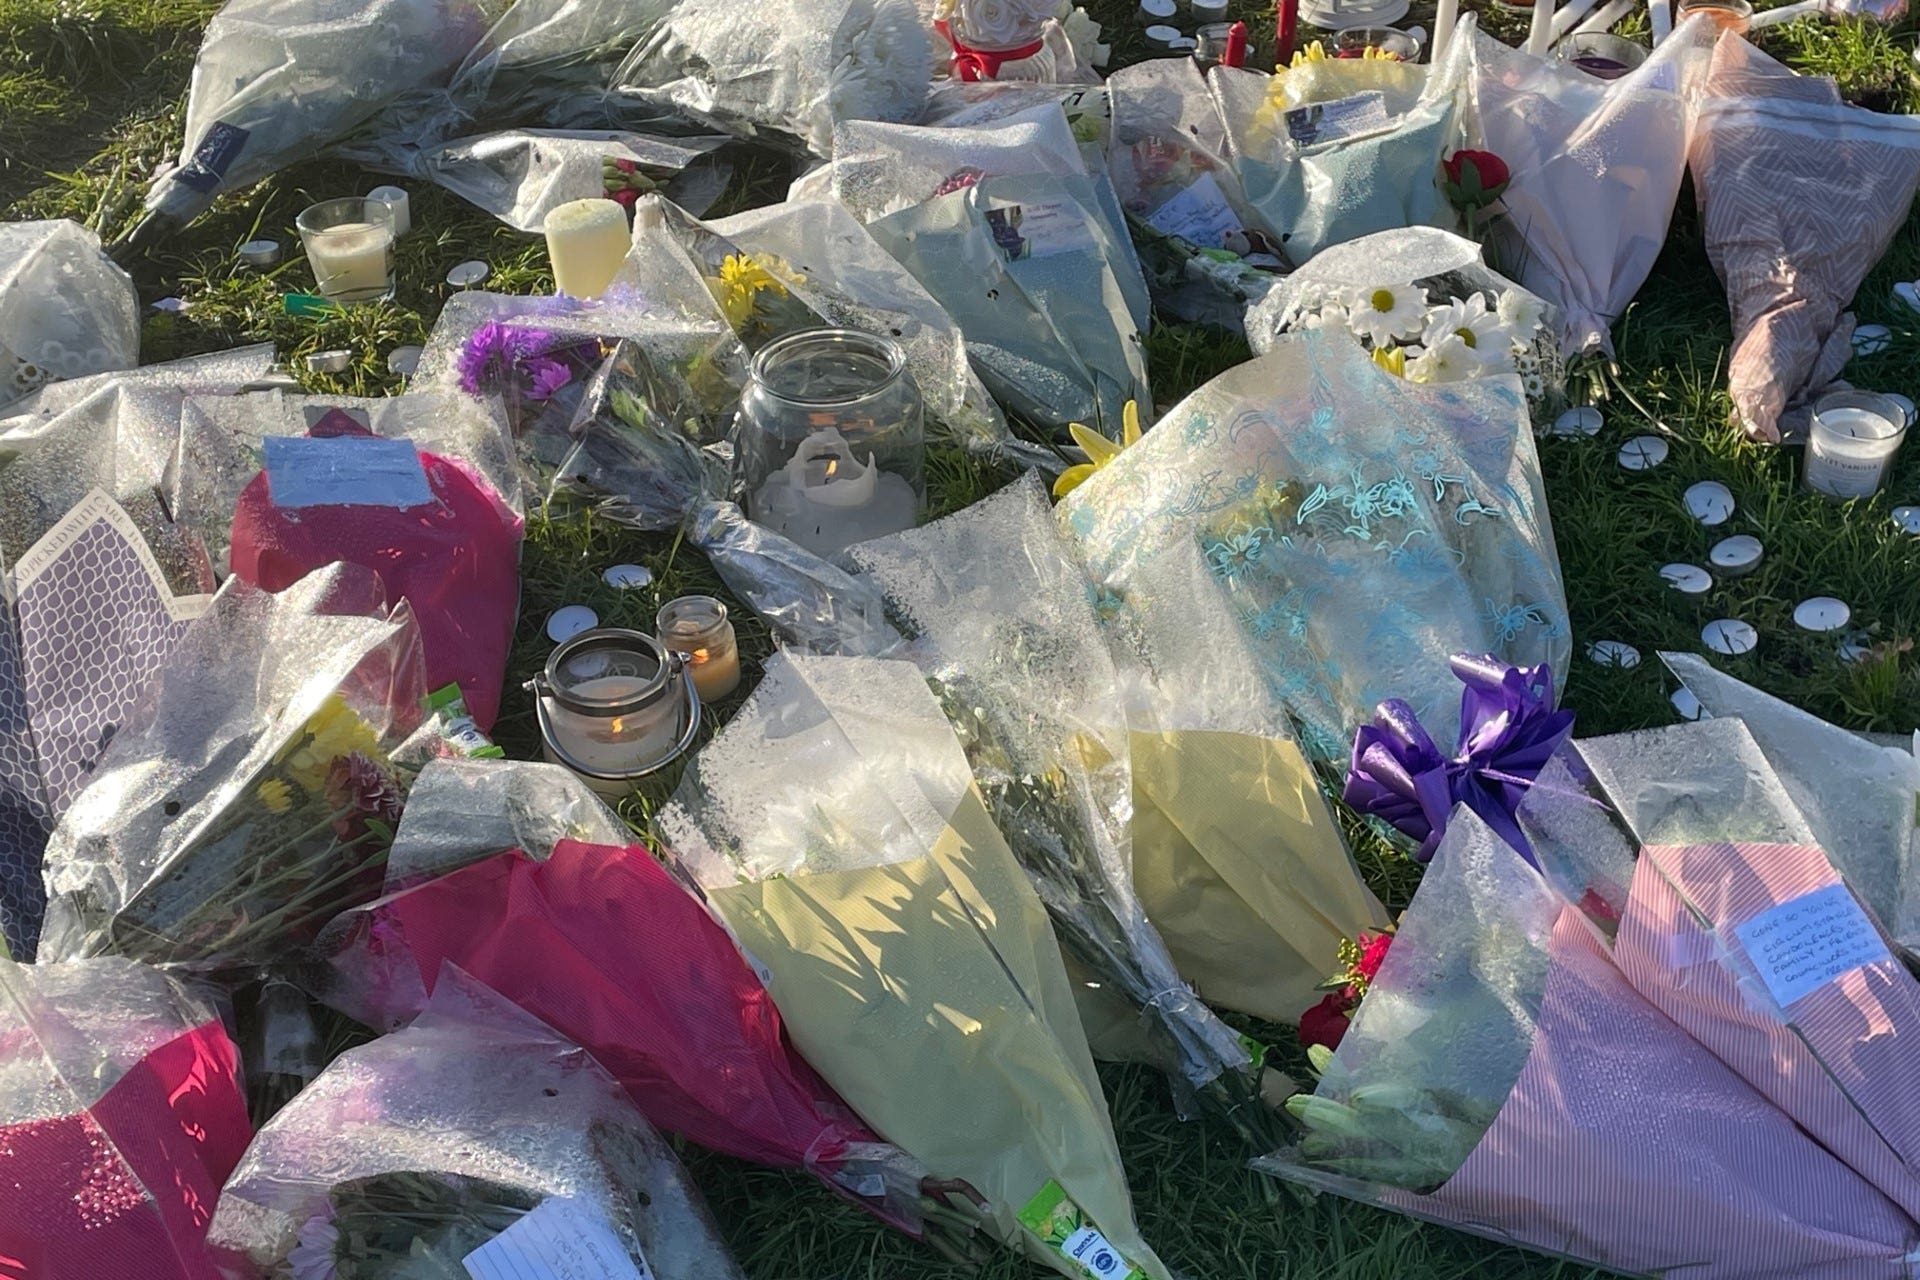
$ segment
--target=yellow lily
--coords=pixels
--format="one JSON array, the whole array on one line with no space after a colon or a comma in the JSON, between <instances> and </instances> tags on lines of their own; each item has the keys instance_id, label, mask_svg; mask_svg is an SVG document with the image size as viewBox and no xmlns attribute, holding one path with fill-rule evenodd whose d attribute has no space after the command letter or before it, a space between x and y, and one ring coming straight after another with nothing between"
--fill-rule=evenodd
<instances>
[{"instance_id":1,"label":"yellow lily","mask_svg":"<svg viewBox=\"0 0 1920 1280\"><path fill-rule=\"evenodd\" d=\"M1124 408L1122 441L1117 444L1082 424L1069 423L1069 433L1088 457L1088 462L1070 467L1056 480L1053 489L1055 498L1062 498L1090 478L1100 468L1108 464L1126 448L1138 442L1142 435L1137 404L1130 400Z\"/></svg>"},{"instance_id":2,"label":"yellow lily","mask_svg":"<svg viewBox=\"0 0 1920 1280\"><path fill-rule=\"evenodd\" d=\"M1373 361L1378 367L1395 376L1405 379L1407 359L1404 348L1376 348L1371 353Z\"/></svg>"}]
</instances>

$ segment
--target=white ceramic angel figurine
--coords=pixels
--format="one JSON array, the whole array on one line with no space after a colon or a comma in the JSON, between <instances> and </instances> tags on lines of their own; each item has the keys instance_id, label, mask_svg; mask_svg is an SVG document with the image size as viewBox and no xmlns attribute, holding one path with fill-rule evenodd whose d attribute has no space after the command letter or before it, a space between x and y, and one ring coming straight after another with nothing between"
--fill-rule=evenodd
<instances>
[{"instance_id":1,"label":"white ceramic angel figurine","mask_svg":"<svg viewBox=\"0 0 1920 1280\"><path fill-rule=\"evenodd\" d=\"M936 0L932 7L933 25L953 48L949 74L964 81L1019 80L1060 83L1098 80L1091 67L1105 62L1106 47L1098 45L1099 25L1068 0Z\"/></svg>"}]
</instances>

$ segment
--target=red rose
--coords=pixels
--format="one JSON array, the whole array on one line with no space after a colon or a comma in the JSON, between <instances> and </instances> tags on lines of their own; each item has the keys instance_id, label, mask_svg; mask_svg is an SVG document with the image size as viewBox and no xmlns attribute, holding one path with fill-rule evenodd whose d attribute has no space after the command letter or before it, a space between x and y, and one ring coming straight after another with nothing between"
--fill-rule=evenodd
<instances>
[{"instance_id":1,"label":"red rose","mask_svg":"<svg viewBox=\"0 0 1920 1280\"><path fill-rule=\"evenodd\" d=\"M1363 932L1359 937L1362 953L1355 967L1359 975L1371 983L1375 978L1391 947L1393 935L1389 933L1368 934Z\"/></svg>"},{"instance_id":2,"label":"red rose","mask_svg":"<svg viewBox=\"0 0 1920 1280\"><path fill-rule=\"evenodd\" d=\"M1491 152L1462 149L1442 162L1448 196L1453 203L1464 208L1479 209L1496 201L1511 181L1510 171L1504 160Z\"/></svg>"},{"instance_id":3,"label":"red rose","mask_svg":"<svg viewBox=\"0 0 1920 1280\"><path fill-rule=\"evenodd\" d=\"M1585 891L1577 905L1579 910L1596 921L1604 923L1618 924L1620 920L1619 915L1604 897L1590 886Z\"/></svg>"},{"instance_id":4,"label":"red rose","mask_svg":"<svg viewBox=\"0 0 1920 1280\"><path fill-rule=\"evenodd\" d=\"M611 198L630 213L637 206L638 192L630 189L625 189L611 193Z\"/></svg>"},{"instance_id":5,"label":"red rose","mask_svg":"<svg viewBox=\"0 0 1920 1280\"><path fill-rule=\"evenodd\" d=\"M1334 993L1326 996L1317 1004L1302 1014L1299 1023L1299 1037L1303 1047L1324 1046L1330 1049L1337 1048L1349 1026L1351 1005L1342 993Z\"/></svg>"},{"instance_id":6,"label":"red rose","mask_svg":"<svg viewBox=\"0 0 1920 1280\"><path fill-rule=\"evenodd\" d=\"M622 173L631 174L637 172L638 166L636 161L626 158L616 158L613 163L616 169Z\"/></svg>"}]
</instances>

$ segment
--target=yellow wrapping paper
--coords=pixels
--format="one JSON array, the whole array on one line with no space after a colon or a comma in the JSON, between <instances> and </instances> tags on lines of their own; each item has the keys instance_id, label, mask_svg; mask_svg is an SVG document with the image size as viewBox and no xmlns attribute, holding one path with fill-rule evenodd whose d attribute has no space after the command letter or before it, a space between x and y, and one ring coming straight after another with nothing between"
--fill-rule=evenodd
<instances>
[{"instance_id":1,"label":"yellow wrapping paper","mask_svg":"<svg viewBox=\"0 0 1920 1280\"><path fill-rule=\"evenodd\" d=\"M1321 996L1316 987L1336 968L1339 942L1363 930L1384 928L1389 916L1363 882L1301 749L1289 739L1222 731L1135 732L1130 733L1134 799L1133 848L1135 884L1147 914L1168 944L1181 974L1207 1001L1271 1020L1292 1023Z\"/></svg>"},{"instance_id":2,"label":"yellow wrapping paper","mask_svg":"<svg viewBox=\"0 0 1920 1280\"><path fill-rule=\"evenodd\" d=\"M1114 1247L1145 1275L1168 1280L1168 1271L1139 1236L1105 1102L1048 916L976 793L969 790L926 856L874 867L798 874L710 889L710 898L750 954L772 975L769 988L804 1056L878 1133L915 1155L939 1176L964 1178L991 1200L992 1223L1002 1237L1067 1276L1089 1274L1019 1224L1018 1212L1055 1181Z\"/></svg>"}]
</instances>

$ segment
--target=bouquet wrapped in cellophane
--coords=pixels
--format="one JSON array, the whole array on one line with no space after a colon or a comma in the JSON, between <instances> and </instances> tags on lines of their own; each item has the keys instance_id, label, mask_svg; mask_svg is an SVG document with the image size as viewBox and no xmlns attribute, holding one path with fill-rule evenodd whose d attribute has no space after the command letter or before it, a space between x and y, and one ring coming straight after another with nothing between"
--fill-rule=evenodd
<instances>
[{"instance_id":1,"label":"bouquet wrapped in cellophane","mask_svg":"<svg viewBox=\"0 0 1920 1280\"><path fill-rule=\"evenodd\" d=\"M1512 376L1423 385L1390 375L1348 338L1310 332L1278 339L1270 352L1205 384L1066 497L1057 516L1118 622L1138 612L1128 587L1158 559L1197 546L1278 696L1298 720L1309 757L1344 764L1353 732L1386 697L1405 698L1437 740L1451 740L1458 723L1458 698L1448 659L1457 651L1487 652L1510 664L1564 666L1571 647L1563 587L1522 388Z\"/></svg>"},{"instance_id":2,"label":"bouquet wrapped in cellophane","mask_svg":"<svg viewBox=\"0 0 1920 1280\"><path fill-rule=\"evenodd\" d=\"M1286 278L1248 312L1245 327L1255 353L1270 351L1278 335L1310 327L1350 333L1388 371L1416 382L1446 382L1504 374L1520 375L1535 425L1544 427L1561 405L1566 384L1555 309L1484 265L1478 244L1438 228L1412 227L1376 233L1323 251Z\"/></svg>"},{"instance_id":3,"label":"bouquet wrapped in cellophane","mask_svg":"<svg viewBox=\"0 0 1920 1280\"><path fill-rule=\"evenodd\" d=\"M872 1134L792 1049L775 1006L726 931L674 874L628 836L609 846L564 839L545 848L499 853L339 918L320 943L338 976L328 1000L374 1026L402 1023L423 1007L449 964L465 971L582 1046L624 1086L651 1124L745 1161L805 1170L891 1226L920 1237L933 1220L962 1222L933 1199L942 1190L911 1157ZM614 975L649 974L637 985ZM430 801L415 794L410 815ZM513 769L502 761L488 772Z\"/></svg>"},{"instance_id":4,"label":"bouquet wrapped in cellophane","mask_svg":"<svg viewBox=\"0 0 1920 1280\"><path fill-rule=\"evenodd\" d=\"M261 1130L226 1184L210 1234L226 1280L506 1280L530 1274L591 1276L601 1280L740 1280L703 1202L673 1153L609 1075L587 1052L471 978L450 969L424 1011L410 1026L343 1054Z\"/></svg>"},{"instance_id":5,"label":"bouquet wrapped in cellophane","mask_svg":"<svg viewBox=\"0 0 1920 1280\"><path fill-rule=\"evenodd\" d=\"M1323 1073L1316 1091L1288 1103L1306 1129L1299 1143L1255 1164L1277 1176L1497 1239L1627 1272L1745 1279L1909 1277L1920 1230L1910 1216L1827 1150L1634 987L1609 956L1599 931L1471 812L1459 810L1336 1052L1316 1056Z\"/></svg>"},{"instance_id":6,"label":"bouquet wrapped in cellophane","mask_svg":"<svg viewBox=\"0 0 1920 1280\"><path fill-rule=\"evenodd\" d=\"M979 794L1046 907L1067 950L1100 985L1120 993L1149 1031L1182 1104L1195 1096L1257 1141L1271 1134L1256 1096L1248 1052L1182 979L1134 890L1130 835L1133 782L1121 688L1078 567L1058 534L1038 478L1029 476L977 504L928 526L856 544L845 555L857 571L886 595L891 616L909 641L902 653L921 668L960 739Z\"/></svg>"},{"instance_id":7,"label":"bouquet wrapped in cellophane","mask_svg":"<svg viewBox=\"0 0 1920 1280\"><path fill-rule=\"evenodd\" d=\"M96 235L69 220L0 223L0 411L51 382L131 367L139 361L138 302L130 278L104 255Z\"/></svg>"},{"instance_id":8,"label":"bouquet wrapped in cellophane","mask_svg":"<svg viewBox=\"0 0 1920 1280\"><path fill-rule=\"evenodd\" d=\"M1920 986L1884 940L1878 923L1853 894L1743 722L1718 716L1700 722L1576 742L1520 809L1542 867L1566 896L1587 903L1611 930L1614 961L1636 989L1825 1147L1907 1212L1920 1217L1920 1115L1903 1083L1920 1074Z\"/></svg>"},{"instance_id":9,"label":"bouquet wrapped in cellophane","mask_svg":"<svg viewBox=\"0 0 1920 1280\"><path fill-rule=\"evenodd\" d=\"M166 976L137 962L111 957L54 964L15 965L0 954L0 1211L0 1262L21 1277L102 1277L137 1274L148 1280L204 1280L212 1273L205 1236L220 1188L251 1137L236 1050L216 1012Z\"/></svg>"},{"instance_id":10,"label":"bouquet wrapped in cellophane","mask_svg":"<svg viewBox=\"0 0 1920 1280\"><path fill-rule=\"evenodd\" d=\"M546 215L559 204L607 195L630 208L639 194L668 187L677 199L703 208L725 187L726 169L713 160L694 168L726 140L721 137L657 137L625 130L573 130L526 128L453 138L423 153L413 167L419 173L518 230L537 235L544 231Z\"/></svg>"},{"instance_id":11,"label":"bouquet wrapped in cellophane","mask_svg":"<svg viewBox=\"0 0 1920 1280\"><path fill-rule=\"evenodd\" d=\"M1455 219L1438 181L1442 156L1458 144L1472 44L1470 20L1432 66L1386 58L1338 58L1316 46L1295 55L1293 65L1269 76L1244 68L1216 67L1208 77L1248 207L1293 263L1302 264L1326 248L1379 231L1422 225L1449 226Z\"/></svg>"},{"instance_id":12,"label":"bouquet wrapped in cellophane","mask_svg":"<svg viewBox=\"0 0 1920 1280\"><path fill-rule=\"evenodd\" d=\"M1081 1259L1108 1254L1106 1274L1167 1280L1168 1272L1138 1236L1109 1117L1047 912L976 791L965 755L921 672L911 662L776 654L749 701L694 761L657 827L761 970L798 1049L874 1130L944 1177L962 1179L985 1196L995 1234L1066 1275L1086 1276Z\"/></svg>"},{"instance_id":13,"label":"bouquet wrapped in cellophane","mask_svg":"<svg viewBox=\"0 0 1920 1280\"><path fill-rule=\"evenodd\" d=\"M970 356L989 390L1010 410L1040 424L1093 423L1117 439L1125 401L1151 403L1140 336L1151 323L1150 297L1110 183L1089 172L1062 107L1044 103L977 127L931 127L853 122L837 130L834 161L795 184L794 196L832 196L844 204L950 315L966 336Z\"/></svg>"},{"instance_id":14,"label":"bouquet wrapped in cellophane","mask_svg":"<svg viewBox=\"0 0 1920 1280\"><path fill-rule=\"evenodd\" d=\"M389 613L377 577L358 566L333 565L274 595L231 582L189 630L139 705L122 726L49 841L43 868L49 903L40 949L42 960L109 954L215 971L265 964L297 953L335 913L379 893L387 849L403 805L408 772L391 757L424 716L425 683L418 631L404 604Z\"/></svg>"}]
</instances>

